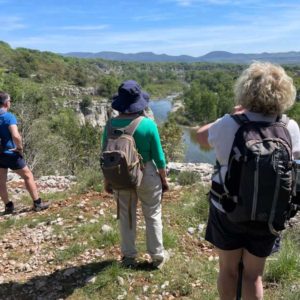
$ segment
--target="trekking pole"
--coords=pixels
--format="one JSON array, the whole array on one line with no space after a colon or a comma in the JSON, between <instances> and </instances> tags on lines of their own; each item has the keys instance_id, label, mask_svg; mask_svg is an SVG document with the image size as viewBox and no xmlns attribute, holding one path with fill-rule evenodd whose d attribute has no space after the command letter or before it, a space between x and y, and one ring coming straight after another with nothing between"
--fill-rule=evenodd
<instances>
[{"instance_id":1,"label":"trekking pole","mask_svg":"<svg viewBox=\"0 0 300 300\"><path fill-rule=\"evenodd\" d=\"M242 278L244 265L243 264L242 257L241 259L238 266L238 276L237 287L237 291L236 300L241 300L242 294Z\"/></svg>"}]
</instances>

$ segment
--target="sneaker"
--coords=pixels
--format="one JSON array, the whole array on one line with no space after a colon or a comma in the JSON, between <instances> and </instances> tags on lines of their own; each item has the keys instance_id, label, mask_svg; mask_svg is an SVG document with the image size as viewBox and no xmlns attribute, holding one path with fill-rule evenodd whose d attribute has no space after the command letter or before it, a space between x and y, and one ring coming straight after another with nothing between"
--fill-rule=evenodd
<instances>
[{"instance_id":1,"label":"sneaker","mask_svg":"<svg viewBox=\"0 0 300 300\"><path fill-rule=\"evenodd\" d=\"M6 204L5 205L5 209L4 213L5 215L8 214L12 214L14 211L14 205L12 201L11 201Z\"/></svg>"},{"instance_id":2,"label":"sneaker","mask_svg":"<svg viewBox=\"0 0 300 300\"><path fill-rule=\"evenodd\" d=\"M279 252L281 247L281 238L279 237L277 237L274 243L271 253L272 254Z\"/></svg>"},{"instance_id":3,"label":"sneaker","mask_svg":"<svg viewBox=\"0 0 300 300\"><path fill-rule=\"evenodd\" d=\"M164 257L161 259L153 259L152 263L153 267L158 269L162 269L164 265L168 260L169 262L170 256L168 252L169 251L164 250Z\"/></svg>"},{"instance_id":4,"label":"sneaker","mask_svg":"<svg viewBox=\"0 0 300 300\"><path fill-rule=\"evenodd\" d=\"M49 203L42 202L40 198L36 200L33 203L33 210L37 212L40 211L47 209L49 207Z\"/></svg>"},{"instance_id":5,"label":"sneaker","mask_svg":"<svg viewBox=\"0 0 300 300\"><path fill-rule=\"evenodd\" d=\"M136 268L137 266L137 262L135 257L124 257L126 256L122 257L121 264L123 267L128 268Z\"/></svg>"}]
</instances>

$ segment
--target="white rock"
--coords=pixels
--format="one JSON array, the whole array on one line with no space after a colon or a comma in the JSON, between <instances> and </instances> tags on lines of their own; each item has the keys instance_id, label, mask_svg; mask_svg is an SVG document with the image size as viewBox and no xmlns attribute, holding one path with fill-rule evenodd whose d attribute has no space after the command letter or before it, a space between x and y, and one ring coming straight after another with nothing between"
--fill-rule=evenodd
<instances>
[{"instance_id":1,"label":"white rock","mask_svg":"<svg viewBox=\"0 0 300 300\"><path fill-rule=\"evenodd\" d=\"M80 215L77 217L77 221L83 221L84 220L84 216Z\"/></svg>"},{"instance_id":2,"label":"white rock","mask_svg":"<svg viewBox=\"0 0 300 300\"><path fill-rule=\"evenodd\" d=\"M91 219L90 222L92 224L98 223L98 220L96 219Z\"/></svg>"},{"instance_id":3,"label":"white rock","mask_svg":"<svg viewBox=\"0 0 300 300\"><path fill-rule=\"evenodd\" d=\"M143 287L143 292L145 293L149 290L149 286L145 285Z\"/></svg>"},{"instance_id":4,"label":"white rock","mask_svg":"<svg viewBox=\"0 0 300 300\"><path fill-rule=\"evenodd\" d=\"M104 233L108 233L114 230L113 229L111 226L105 224L101 227L101 231Z\"/></svg>"},{"instance_id":5,"label":"white rock","mask_svg":"<svg viewBox=\"0 0 300 300\"><path fill-rule=\"evenodd\" d=\"M204 224L200 224L199 223L198 228L199 233L202 233L206 225Z\"/></svg>"},{"instance_id":6,"label":"white rock","mask_svg":"<svg viewBox=\"0 0 300 300\"><path fill-rule=\"evenodd\" d=\"M95 283L97 278L96 276L91 276L86 279L86 283Z\"/></svg>"},{"instance_id":7,"label":"white rock","mask_svg":"<svg viewBox=\"0 0 300 300\"><path fill-rule=\"evenodd\" d=\"M117 281L120 286L123 286L125 283L124 279L120 276L117 276Z\"/></svg>"},{"instance_id":8,"label":"white rock","mask_svg":"<svg viewBox=\"0 0 300 300\"><path fill-rule=\"evenodd\" d=\"M187 230L189 234L193 235L195 232L195 228L191 227L189 227L188 230Z\"/></svg>"},{"instance_id":9,"label":"white rock","mask_svg":"<svg viewBox=\"0 0 300 300\"><path fill-rule=\"evenodd\" d=\"M161 286L161 289L165 289L168 285L169 287L169 281L165 281Z\"/></svg>"}]
</instances>

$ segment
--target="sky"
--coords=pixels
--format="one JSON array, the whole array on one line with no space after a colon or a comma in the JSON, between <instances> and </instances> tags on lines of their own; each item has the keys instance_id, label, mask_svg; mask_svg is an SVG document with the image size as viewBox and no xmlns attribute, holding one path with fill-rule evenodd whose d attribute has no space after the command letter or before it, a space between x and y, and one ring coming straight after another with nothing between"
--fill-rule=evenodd
<instances>
[{"instance_id":1,"label":"sky","mask_svg":"<svg viewBox=\"0 0 300 300\"><path fill-rule=\"evenodd\" d=\"M300 0L279 1L275 0L179 0L79 0L66 1L62 0L0 0L0 40L7 42L13 48L22 47L59 53L115 51L125 53L152 52L159 54L200 56L213 51L228 51L234 53L252 53L300 51Z\"/></svg>"}]
</instances>

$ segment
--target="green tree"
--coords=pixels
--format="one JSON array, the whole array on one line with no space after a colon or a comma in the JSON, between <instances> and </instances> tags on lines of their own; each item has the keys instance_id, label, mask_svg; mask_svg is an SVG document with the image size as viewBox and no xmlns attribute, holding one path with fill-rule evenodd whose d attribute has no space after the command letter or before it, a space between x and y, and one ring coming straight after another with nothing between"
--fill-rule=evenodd
<instances>
[{"instance_id":1,"label":"green tree","mask_svg":"<svg viewBox=\"0 0 300 300\"><path fill-rule=\"evenodd\" d=\"M111 75L107 75L100 78L100 79L98 82L98 94L103 97L109 98L113 97L111 96L116 93L119 85L119 81L118 80L115 76Z\"/></svg>"},{"instance_id":2,"label":"green tree","mask_svg":"<svg viewBox=\"0 0 300 300\"><path fill-rule=\"evenodd\" d=\"M186 111L191 118L196 121L200 121L205 123L213 120L217 117L217 113L218 95L214 92L210 91L204 87L202 87L197 84L192 84L191 88L185 93L184 98L185 107Z\"/></svg>"},{"instance_id":3,"label":"green tree","mask_svg":"<svg viewBox=\"0 0 300 300\"><path fill-rule=\"evenodd\" d=\"M159 130L163 148L166 156L167 161L182 161L183 157L184 150L184 146L181 140L183 134L182 130L177 124L173 118L170 118L170 119L161 126L160 126Z\"/></svg>"}]
</instances>

